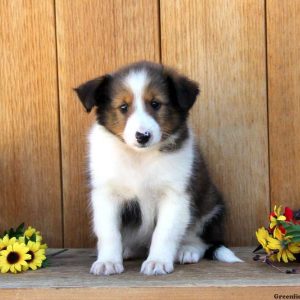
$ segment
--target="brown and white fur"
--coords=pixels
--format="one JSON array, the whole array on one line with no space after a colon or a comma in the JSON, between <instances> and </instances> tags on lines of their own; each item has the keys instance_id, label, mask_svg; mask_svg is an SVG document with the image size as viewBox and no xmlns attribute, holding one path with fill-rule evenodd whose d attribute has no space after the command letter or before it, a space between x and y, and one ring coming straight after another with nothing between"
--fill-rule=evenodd
<instances>
[{"instance_id":1,"label":"brown and white fur","mask_svg":"<svg viewBox=\"0 0 300 300\"><path fill-rule=\"evenodd\" d=\"M94 230L98 240L98 257L91 267L91 273L98 275L108 275L123 272L123 259L147 256L141 267L141 272L147 275L167 274L173 271L175 262L184 263L196 263L204 256L227 262L240 262L233 252L224 246L222 217L224 213L224 205L221 196L209 178L204 162L195 142L192 131L187 123L188 113L194 103L199 92L197 83L169 68L149 62L138 62L112 73L87 82L75 89L82 103L88 112L95 106L97 119L89 134L89 166Z\"/></svg>"}]
</instances>

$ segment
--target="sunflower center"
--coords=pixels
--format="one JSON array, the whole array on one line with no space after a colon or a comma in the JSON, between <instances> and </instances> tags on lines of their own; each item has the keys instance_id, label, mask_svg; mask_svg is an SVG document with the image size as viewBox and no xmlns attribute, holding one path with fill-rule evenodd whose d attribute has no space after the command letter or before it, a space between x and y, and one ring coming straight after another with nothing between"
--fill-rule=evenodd
<instances>
[{"instance_id":1,"label":"sunflower center","mask_svg":"<svg viewBox=\"0 0 300 300\"><path fill-rule=\"evenodd\" d=\"M30 250L29 249L28 254L32 255L31 256L31 259L25 261L29 262L32 262L34 259L34 252Z\"/></svg>"},{"instance_id":2,"label":"sunflower center","mask_svg":"<svg viewBox=\"0 0 300 300\"><path fill-rule=\"evenodd\" d=\"M15 252L10 252L7 256L7 260L9 264L14 264L18 262L20 258L20 257L19 253Z\"/></svg>"}]
</instances>

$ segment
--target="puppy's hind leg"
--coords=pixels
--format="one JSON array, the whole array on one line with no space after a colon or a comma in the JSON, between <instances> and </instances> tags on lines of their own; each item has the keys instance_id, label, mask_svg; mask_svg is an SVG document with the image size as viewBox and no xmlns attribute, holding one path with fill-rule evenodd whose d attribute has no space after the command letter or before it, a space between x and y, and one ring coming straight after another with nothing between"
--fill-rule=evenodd
<instances>
[{"instance_id":1,"label":"puppy's hind leg","mask_svg":"<svg viewBox=\"0 0 300 300\"><path fill-rule=\"evenodd\" d=\"M186 236L185 237L182 241L178 250L176 258L176 262L180 263L181 264L187 264L198 263L203 257L208 247L202 240L202 239L197 236L196 233L190 232L188 231Z\"/></svg>"},{"instance_id":2,"label":"puppy's hind leg","mask_svg":"<svg viewBox=\"0 0 300 300\"><path fill-rule=\"evenodd\" d=\"M223 232L221 224L221 220L219 218L219 222L211 219L204 227L203 231L201 235L202 240L209 246L205 253L205 258L213 260L216 260L229 263L244 262L234 254L235 253L225 246L223 240Z\"/></svg>"}]
</instances>

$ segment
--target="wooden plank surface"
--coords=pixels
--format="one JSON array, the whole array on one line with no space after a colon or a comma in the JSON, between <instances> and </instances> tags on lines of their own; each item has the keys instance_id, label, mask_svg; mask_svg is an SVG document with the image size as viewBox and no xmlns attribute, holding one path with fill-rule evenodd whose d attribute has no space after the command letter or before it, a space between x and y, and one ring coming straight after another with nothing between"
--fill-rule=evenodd
<instances>
[{"instance_id":1,"label":"wooden plank surface","mask_svg":"<svg viewBox=\"0 0 300 300\"><path fill-rule=\"evenodd\" d=\"M180 265L175 265L175 272L164 276L148 276L140 274L141 260L131 261L124 261L125 272L119 275L107 276L96 276L89 273L90 266L96 258L96 254L94 250L90 249L68 249L67 251L52 257L49 254L49 267L32 272L26 272L18 275L12 274L0 274L0 288L7 288L76 288L117 287L205 287L213 286L218 287L234 286L238 287L245 286L292 286L300 284L300 279L299 275L294 275L281 273L264 263L252 261L254 247L232 248L238 256L246 262L230 264L216 261L202 260L198 264ZM298 267L298 263L290 263L288 264L278 264L282 269Z\"/></svg>"},{"instance_id":2,"label":"wooden plank surface","mask_svg":"<svg viewBox=\"0 0 300 300\"><path fill-rule=\"evenodd\" d=\"M254 233L257 227L265 224L269 208L268 153L267 118L266 79L264 1L214 0L210 1L184 0L173 1L161 0L161 15L162 62L172 65L185 72L200 83L202 92L192 112L192 123L206 159L214 181L223 193L228 207L228 216L226 221L227 241L232 245L248 245L254 242L255 238Z\"/></svg>"},{"instance_id":3,"label":"wooden plank surface","mask_svg":"<svg viewBox=\"0 0 300 300\"><path fill-rule=\"evenodd\" d=\"M65 246L72 247L84 247L95 244L90 238L91 233L88 209L88 193L86 185L86 160L85 156L87 131L94 118L93 114L87 115L73 92L72 88L87 80L111 71L124 64L143 59L159 61L159 44L158 13L157 1L142 0L138 1L131 0L127 1L117 0L110 1L94 0L56 0L56 8L58 57L59 67L59 85L62 147L63 181L64 216L64 236Z\"/></svg>"},{"instance_id":4,"label":"wooden plank surface","mask_svg":"<svg viewBox=\"0 0 300 300\"><path fill-rule=\"evenodd\" d=\"M300 293L300 286L276 287L270 286L262 287L252 286L250 287L190 287L178 288L174 287L168 288L164 287L156 288L98 288L88 288L84 289L76 288L66 288L52 289L48 288L38 289L21 289L15 290L3 289L1 292L2 297L6 300L23 300L27 299L34 300L41 300L41 292L42 294L43 300L55 300L59 299L82 300L82 299L89 300L112 300L116 299L133 300L152 300L163 299L180 300L184 299L193 300L206 300L210 299L219 300L227 299L234 300L254 300L271 300L280 295L294 296Z\"/></svg>"},{"instance_id":5,"label":"wooden plank surface","mask_svg":"<svg viewBox=\"0 0 300 300\"><path fill-rule=\"evenodd\" d=\"M5 299L14 296L18 299L26 299L30 294L30 299L37 299L43 295L43 299L52 299L63 296L67 299L93 299L97 296L102 299L148 299L156 299L160 296L169 299L230 299L241 299L241 295L246 299L273 299L274 294L291 294L300 292L300 276L281 273L265 264L253 261L252 247L235 249L236 254L243 259L244 263L229 264L213 261L202 260L199 264L185 265L176 265L174 273L164 276L146 276L139 273L142 261L125 261L125 273L112 276L96 276L89 274L89 267L96 257L94 251L90 249L71 249L50 259L50 264L47 268L16 275L12 274L0 274L0 294ZM280 267L294 267L298 264L284 264ZM52 249L52 253L58 251Z\"/></svg>"},{"instance_id":6,"label":"wooden plank surface","mask_svg":"<svg viewBox=\"0 0 300 300\"><path fill-rule=\"evenodd\" d=\"M291 1L267 0L268 56L268 77L269 111L270 156L270 166L271 198L272 206L281 204L290 206L294 209L300 208L300 114L300 35L300 1Z\"/></svg>"},{"instance_id":7,"label":"wooden plank surface","mask_svg":"<svg viewBox=\"0 0 300 300\"><path fill-rule=\"evenodd\" d=\"M53 246L62 246L61 197L58 122L57 76L55 46L54 5L53 0L7 0L0 3L0 99L1 104L0 113L1 134L0 143L0 232L10 227L19 225L23 221L40 229L48 243Z\"/></svg>"}]
</instances>

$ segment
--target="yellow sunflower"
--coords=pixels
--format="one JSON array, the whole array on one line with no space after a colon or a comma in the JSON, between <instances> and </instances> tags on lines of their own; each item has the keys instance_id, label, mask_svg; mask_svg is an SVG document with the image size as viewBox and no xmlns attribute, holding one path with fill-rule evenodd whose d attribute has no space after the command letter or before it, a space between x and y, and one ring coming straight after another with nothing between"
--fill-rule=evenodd
<instances>
[{"instance_id":1,"label":"yellow sunflower","mask_svg":"<svg viewBox=\"0 0 300 300\"><path fill-rule=\"evenodd\" d=\"M20 243L22 243L26 244L25 237L24 236L20 236L18 239L19 244Z\"/></svg>"},{"instance_id":2,"label":"yellow sunflower","mask_svg":"<svg viewBox=\"0 0 300 300\"><path fill-rule=\"evenodd\" d=\"M29 241L27 245L29 249L28 254L30 254L31 258L27 260L27 265L22 267L24 271L28 269L29 268L33 270L37 270L36 269L41 267L42 265L43 260L47 259L46 258L45 253L45 249L43 249L41 248L41 244L38 242Z\"/></svg>"},{"instance_id":3,"label":"yellow sunflower","mask_svg":"<svg viewBox=\"0 0 300 300\"><path fill-rule=\"evenodd\" d=\"M16 238L15 237L11 238L10 239L7 233L2 239L0 237L0 251L3 250L7 249L8 246L14 244L16 242Z\"/></svg>"},{"instance_id":4,"label":"yellow sunflower","mask_svg":"<svg viewBox=\"0 0 300 300\"><path fill-rule=\"evenodd\" d=\"M278 221L285 221L286 219L286 217L285 216L281 214L281 210L282 208L281 206L277 207L275 204L274 210L275 211L270 214L270 229L272 229L278 225Z\"/></svg>"},{"instance_id":5,"label":"yellow sunflower","mask_svg":"<svg viewBox=\"0 0 300 300\"><path fill-rule=\"evenodd\" d=\"M29 249L25 244L16 242L14 244L10 245L8 245L6 250L4 250L0 251L0 265L1 273L5 273L9 271L13 273L21 272L23 266L24 268L27 264L26 260L27 260L31 259L31 255L27 253Z\"/></svg>"},{"instance_id":6,"label":"yellow sunflower","mask_svg":"<svg viewBox=\"0 0 300 300\"><path fill-rule=\"evenodd\" d=\"M293 261L296 260L295 256L292 254L300 253L300 243L290 243L290 238L292 237L287 237L282 234L278 233L277 238L277 239L274 238L270 236L267 239L268 244L267 247L272 250L277 250L278 252L271 257L274 261L275 256L280 263L281 259L286 263L289 261Z\"/></svg>"},{"instance_id":7,"label":"yellow sunflower","mask_svg":"<svg viewBox=\"0 0 300 300\"><path fill-rule=\"evenodd\" d=\"M34 228L30 226L25 230L24 235L25 237L29 239L35 234L36 238L36 242L41 242L42 240L42 238L41 233Z\"/></svg>"},{"instance_id":8,"label":"yellow sunflower","mask_svg":"<svg viewBox=\"0 0 300 300\"><path fill-rule=\"evenodd\" d=\"M270 252L269 248L267 246L267 239L269 236L269 232L263 227L259 228L256 232L256 236L258 241L262 246L264 250L268 253Z\"/></svg>"},{"instance_id":9,"label":"yellow sunflower","mask_svg":"<svg viewBox=\"0 0 300 300\"><path fill-rule=\"evenodd\" d=\"M45 251L48 247L46 243L42 244L41 243L42 237L40 236L41 237L39 241L36 241L40 243L40 249L45 249ZM18 238L18 241L21 243L25 243L26 245L25 236L22 236Z\"/></svg>"},{"instance_id":10,"label":"yellow sunflower","mask_svg":"<svg viewBox=\"0 0 300 300\"><path fill-rule=\"evenodd\" d=\"M43 244L41 244L40 247L41 249L45 249L45 251L48 247L49 246L45 243Z\"/></svg>"}]
</instances>

